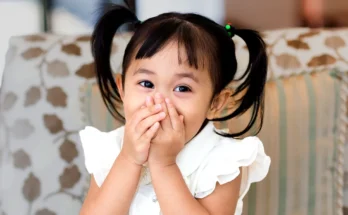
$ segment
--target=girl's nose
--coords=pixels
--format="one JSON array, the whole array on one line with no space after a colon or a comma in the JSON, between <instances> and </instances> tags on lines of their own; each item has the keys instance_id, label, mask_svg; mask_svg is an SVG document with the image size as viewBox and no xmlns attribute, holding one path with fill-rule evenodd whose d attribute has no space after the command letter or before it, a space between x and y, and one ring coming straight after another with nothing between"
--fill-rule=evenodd
<instances>
[{"instance_id":1,"label":"girl's nose","mask_svg":"<svg viewBox=\"0 0 348 215\"><path fill-rule=\"evenodd\" d=\"M155 90L157 91L153 92L153 98L156 98L156 96L159 96L163 98L163 99L167 98L171 99L170 90L168 93L167 90Z\"/></svg>"},{"instance_id":2,"label":"girl's nose","mask_svg":"<svg viewBox=\"0 0 348 215\"><path fill-rule=\"evenodd\" d=\"M154 95L154 100L156 104L158 104L163 103L165 98L164 95L158 92L157 91Z\"/></svg>"}]
</instances>

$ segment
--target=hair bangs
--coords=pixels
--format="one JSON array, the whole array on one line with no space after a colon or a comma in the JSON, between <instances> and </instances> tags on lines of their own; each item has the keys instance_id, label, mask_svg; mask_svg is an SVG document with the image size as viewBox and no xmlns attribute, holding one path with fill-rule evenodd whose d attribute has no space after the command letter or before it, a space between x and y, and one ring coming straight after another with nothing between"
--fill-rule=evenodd
<instances>
[{"instance_id":1,"label":"hair bangs","mask_svg":"<svg viewBox=\"0 0 348 215\"><path fill-rule=\"evenodd\" d=\"M190 23L177 19L170 19L146 28L146 29L138 31L138 41L135 41L135 44L141 44L135 54L135 59L150 58L170 44L176 44L178 47L178 60L179 64L185 63L190 67L197 69L211 69L215 67L212 64L216 59L214 38L210 38L209 34L202 35L202 30ZM206 53L211 53L211 55L207 55Z\"/></svg>"}]
</instances>

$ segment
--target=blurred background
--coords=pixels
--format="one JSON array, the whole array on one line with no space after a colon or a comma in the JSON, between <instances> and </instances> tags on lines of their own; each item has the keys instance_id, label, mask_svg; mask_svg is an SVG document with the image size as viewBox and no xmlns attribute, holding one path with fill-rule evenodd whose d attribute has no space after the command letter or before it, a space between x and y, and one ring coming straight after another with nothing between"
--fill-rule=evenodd
<instances>
[{"instance_id":1,"label":"blurred background","mask_svg":"<svg viewBox=\"0 0 348 215\"><path fill-rule=\"evenodd\" d=\"M271 170L266 179L252 188L245 198L244 215L342 215L342 209L348 214L348 159L344 160L344 149L348 150L345 132L348 120L346 115L348 87L348 79L344 76L348 70L348 0L128 0L127 5L135 11L139 19L143 20L167 11L190 12L202 14L222 25L229 22L237 28L251 28L262 32L265 37L269 59L269 74L266 90L266 105L264 126L260 134L267 152L272 158ZM121 126L107 111L101 99L95 76L94 65L90 50L90 35L96 21L110 3L125 4L124 0L0 0L0 215L74 215L78 213L88 188L89 175L86 171L78 133L85 125L91 125L103 131L109 131ZM111 64L115 72L119 72L124 49L131 34L123 34L114 38ZM244 43L234 36L237 52L238 64L244 66L248 64L248 52ZM231 130L235 124L227 122L224 126Z\"/></svg>"},{"instance_id":2,"label":"blurred background","mask_svg":"<svg viewBox=\"0 0 348 215\"><path fill-rule=\"evenodd\" d=\"M231 22L237 27L245 27L254 28L258 30L269 30L281 28L298 27L339 27L348 25L348 0L342 0L247 0L243 1L237 0L178 0L174 1L164 0L131 0L127 2L133 6L140 20L145 19L149 17L163 12L172 10L196 12L207 16L219 23ZM113 3L124 4L124 0L9 0L0 0L0 24L1 28L0 41L0 68L4 68L4 58L8 45L8 41L11 36L46 32L61 34L81 34L91 32L95 22L102 12L104 6L108 3Z\"/></svg>"}]
</instances>

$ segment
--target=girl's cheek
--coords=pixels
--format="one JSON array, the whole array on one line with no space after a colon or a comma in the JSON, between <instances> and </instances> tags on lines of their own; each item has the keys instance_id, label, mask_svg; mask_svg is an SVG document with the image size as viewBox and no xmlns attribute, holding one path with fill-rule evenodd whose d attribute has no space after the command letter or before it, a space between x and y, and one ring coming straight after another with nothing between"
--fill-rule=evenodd
<instances>
[{"instance_id":1,"label":"girl's cheek","mask_svg":"<svg viewBox=\"0 0 348 215\"><path fill-rule=\"evenodd\" d=\"M174 96L180 99L191 99L189 100L193 99L193 97L197 96L192 92L178 92L174 91L173 94Z\"/></svg>"},{"instance_id":2,"label":"girl's cheek","mask_svg":"<svg viewBox=\"0 0 348 215\"><path fill-rule=\"evenodd\" d=\"M140 95L148 95L149 93L153 93L154 89L150 88L143 87L139 85L137 85L135 89L135 92L133 93L136 93Z\"/></svg>"},{"instance_id":3,"label":"girl's cheek","mask_svg":"<svg viewBox=\"0 0 348 215\"><path fill-rule=\"evenodd\" d=\"M129 98L128 96L124 101L124 104L123 104L126 117L130 117L138 110L139 110L142 105L145 104L145 99L146 98L142 99L140 97L133 94L129 94Z\"/></svg>"}]
</instances>

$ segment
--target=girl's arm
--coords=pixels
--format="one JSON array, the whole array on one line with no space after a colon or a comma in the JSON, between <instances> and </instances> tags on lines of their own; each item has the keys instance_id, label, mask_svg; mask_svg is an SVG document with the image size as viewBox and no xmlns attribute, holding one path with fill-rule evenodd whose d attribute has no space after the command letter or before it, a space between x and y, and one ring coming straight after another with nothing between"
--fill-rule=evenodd
<instances>
[{"instance_id":1,"label":"girl's arm","mask_svg":"<svg viewBox=\"0 0 348 215\"><path fill-rule=\"evenodd\" d=\"M188 188L177 165L176 164L165 167L161 167L151 166L150 168L153 185L162 211L164 215L177 215L175 214L190 215L229 215L234 214L238 199L241 181L241 174L234 180L223 185L216 185L214 192L205 198L197 200L193 197Z\"/></svg>"},{"instance_id":2,"label":"girl's arm","mask_svg":"<svg viewBox=\"0 0 348 215\"><path fill-rule=\"evenodd\" d=\"M149 108L143 108L137 111L126 124L125 127L122 150L116 159L112 167L100 189L97 186L94 178L92 178L90 189L80 213L82 215L96 214L101 215L124 215L128 214L129 209L138 185L140 177L142 165L146 162L148 157L151 139L154 137L159 127L159 121L162 120L165 115L161 112L161 106L157 105Z\"/></svg>"},{"instance_id":3,"label":"girl's arm","mask_svg":"<svg viewBox=\"0 0 348 215\"><path fill-rule=\"evenodd\" d=\"M89 190L87 196L80 212L80 215L93 215L97 214L108 215L124 215L128 214L130 206L137 188L140 176L141 170L141 166L134 163L130 162L120 154L114 163L107 177L101 187L99 188L96 183L94 177L92 177Z\"/></svg>"}]
</instances>

